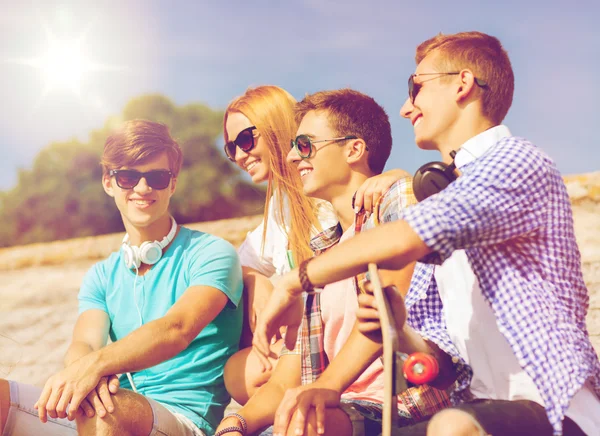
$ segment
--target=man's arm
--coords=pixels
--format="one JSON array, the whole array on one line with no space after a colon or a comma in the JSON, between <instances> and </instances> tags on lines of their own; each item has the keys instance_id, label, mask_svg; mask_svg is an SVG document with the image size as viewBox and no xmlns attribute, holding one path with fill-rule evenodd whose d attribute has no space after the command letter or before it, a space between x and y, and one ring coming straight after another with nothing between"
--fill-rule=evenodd
<instances>
[{"instance_id":1,"label":"man's arm","mask_svg":"<svg viewBox=\"0 0 600 436\"><path fill-rule=\"evenodd\" d=\"M276 411L287 390L299 386L301 382L301 358L300 354L287 354L281 356L268 382L259 388L254 396L251 397L244 407L237 412L245 419L248 426L248 430L247 434L252 434L265 427L273 424ZM217 431L234 425L242 426L237 417L232 416L224 418L217 429Z\"/></svg>"},{"instance_id":2,"label":"man's arm","mask_svg":"<svg viewBox=\"0 0 600 436\"><path fill-rule=\"evenodd\" d=\"M228 298L221 290L208 286L193 286L186 290L182 296L163 317L145 324L120 340L98 350L85 355L74 362L68 367L48 380L36 405L41 421L46 422L46 408L55 409L60 416L64 415L66 408L70 404L68 417L72 420L79 405L86 396L98 383L101 377L114 374L141 370L150 367L173 357L185 349L204 327L210 323L227 304Z\"/></svg>"},{"instance_id":3,"label":"man's arm","mask_svg":"<svg viewBox=\"0 0 600 436\"><path fill-rule=\"evenodd\" d=\"M405 221L401 220L384 224L370 230L363 232L310 260L307 266L307 274L314 287L318 287L351 277L367 270L368 263L376 263L380 268L398 270L428 254L430 250L427 246ZM277 283L267 305L258 320L253 343L260 355L268 357L270 340L282 325L288 326L288 333L286 337L286 344L294 344L295 334L299 325L299 317L281 316L301 299L302 288L299 278L299 270L295 269L281 277ZM263 364L268 368L268 362Z\"/></svg>"},{"instance_id":4,"label":"man's arm","mask_svg":"<svg viewBox=\"0 0 600 436\"><path fill-rule=\"evenodd\" d=\"M108 333L110 325L110 320L107 313L98 309L90 309L81 313L76 322L74 329L71 343L64 357L64 366L66 367L83 356L99 349L106 345L108 337Z\"/></svg>"}]
</instances>

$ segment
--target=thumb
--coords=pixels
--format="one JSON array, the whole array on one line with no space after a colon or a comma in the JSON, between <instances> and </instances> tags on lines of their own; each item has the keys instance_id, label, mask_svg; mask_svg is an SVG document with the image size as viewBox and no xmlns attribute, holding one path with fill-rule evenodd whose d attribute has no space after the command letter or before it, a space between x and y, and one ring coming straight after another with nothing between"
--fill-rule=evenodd
<instances>
[{"instance_id":1,"label":"thumb","mask_svg":"<svg viewBox=\"0 0 600 436\"><path fill-rule=\"evenodd\" d=\"M118 389L120 386L120 382L117 376L114 375L110 377L108 387L110 392L114 394L118 391Z\"/></svg>"},{"instance_id":2,"label":"thumb","mask_svg":"<svg viewBox=\"0 0 600 436\"><path fill-rule=\"evenodd\" d=\"M285 345L288 350L293 350L295 347L297 341L298 335L298 331L299 327L294 325L295 326L289 325L286 331L285 338Z\"/></svg>"}]
</instances>

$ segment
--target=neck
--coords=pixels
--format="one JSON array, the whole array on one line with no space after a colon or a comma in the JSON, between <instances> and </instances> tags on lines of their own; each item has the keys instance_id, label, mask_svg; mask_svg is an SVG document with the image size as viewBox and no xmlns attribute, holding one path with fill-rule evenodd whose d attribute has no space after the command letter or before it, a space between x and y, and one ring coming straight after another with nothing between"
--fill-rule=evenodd
<instances>
[{"instance_id":1,"label":"neck","mask_svg":"<svg viewBox=\"0 0 600 436\"><path fill-rule=\"evenodd\" d=\"M144 227L140 227L136 226L125 219L124 218L124 223L126 231L129 236L130 245L139 246L146 241L160 241L168 234L171 229L172 224L170 214L165 214L165 215L148 226Z\"/></svg>"},{"instance_id":2,"label":"neck","mask_svg":"<svg viewBox=\"0 0 600 436\"><path fill-rule=\"evenodd\" d=\"M370 176L358 173L354 173L351 178L349 183L342 188L337 194L328 200L332 205L335 212L340 222L340 224L344 232L354 223L355 215L352 206L352 199L355 193L368 178Z\"/></svg>"},{"instance_id":3,"label":"neck","mask_svg":"<svg viewBox=\"0 0 600 436\"><path fill-rule=\"evenodd\" d=\"M492 122L482 117L462 117L448 130L448 134L439 142L437 147L441 154L443 162L448 164L453 161L449 153L452 151L458 151L465 142L483 132L495 126Z\"/></svg>"}]
</instances>

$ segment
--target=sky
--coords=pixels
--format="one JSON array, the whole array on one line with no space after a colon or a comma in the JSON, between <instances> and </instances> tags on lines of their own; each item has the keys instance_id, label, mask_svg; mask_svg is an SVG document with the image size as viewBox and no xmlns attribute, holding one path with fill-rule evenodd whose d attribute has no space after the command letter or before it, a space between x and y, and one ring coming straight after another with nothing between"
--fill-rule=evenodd
<instances>
[{"instance_id":1,"label":"sky","mask_svg":"<svg viewBox=\"0 0 600 436\"><path fill-rule=\"evenodd\" d=\"M0 0L0 153L0 192L15 186L19 168L30 168L38 151L52 142L77 138L86 142L90 130L102 127L109 116L119 114L130 98L149 93L162 93L178 104L200 102L221 110L248 87L271 83L286 89L298 99L315 91L350 87L373 96L390 115L394 144L386 169L403 168L413 173L422 163L439 159L438 152L418 150L410 123L398 115L407 94L407 78L415 70L414 55L416 45L438 33L478 30L498 37L509 54L515 75L515 97L505 123L516 136L524 136L549 153L563 174L600 171L599 109L600 91L600 2L596 0L548 1L542 2L506 0L501 2L424 0L411 2L398 0L294 1L150 1L134 0L20 1ZM78 41L79 52L86 68L80 77L53 77L50 61L59 55L45 56L53 45ZM62 60L62 64L74 61L72 56Z\"/></svg>"}]
</instances>

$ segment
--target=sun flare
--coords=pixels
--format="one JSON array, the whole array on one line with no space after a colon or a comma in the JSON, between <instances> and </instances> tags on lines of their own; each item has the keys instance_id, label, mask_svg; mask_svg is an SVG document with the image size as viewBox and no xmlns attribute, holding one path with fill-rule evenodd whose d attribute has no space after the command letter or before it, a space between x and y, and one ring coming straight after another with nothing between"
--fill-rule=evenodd
<instances>
[{"instance_id":1,"label":"sun flare","mask_svg":"<svg viewBox=\"0 0 600 436\"><path fill-rule=\"evenodd\" d=\"M41 71L45 85L45 92L49 92L56 89L70 90L79 95L82 82L85 78L86 73L92 70L93 66L86 56L82 49L81 44L77 41L65 41L55 40L50 42L49 50L35 62L37 68Z\"/></svg>"}]
</instances>

